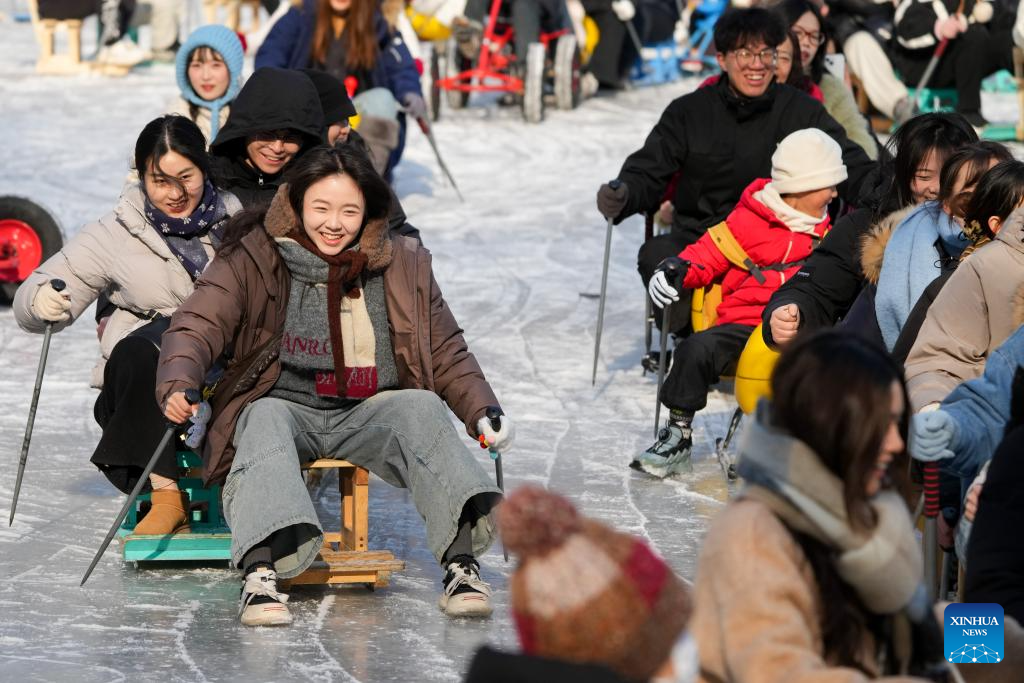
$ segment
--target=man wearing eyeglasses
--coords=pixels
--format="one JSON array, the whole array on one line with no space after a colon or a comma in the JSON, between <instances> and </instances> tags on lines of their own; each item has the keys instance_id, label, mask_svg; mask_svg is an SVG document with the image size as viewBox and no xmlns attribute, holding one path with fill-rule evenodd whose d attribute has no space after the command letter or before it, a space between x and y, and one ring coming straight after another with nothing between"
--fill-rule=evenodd
<instances>
[{"instance_id":1,"label":"man wearing eyeglasses","mask_svg":"<svg viewBox=\"0 0 1024 683\"><path fill-rule=\"evenodd\" d=\"M755 8L726 11L716 24L714 39L723 76L718 83L678 98L669 105L643 145L626 159L620 172L618 188L603 184L596 197L599 211L617 223L635 213L657 211L674 175L680 175L671 200L675 210L671 233L648 240L639 250L638 266L645 288L658 264L697 240L709 227L722 221L738 201L742 190L757 177L770 177L770 160L778 142L797 129L820 128L840 144L849 179L837 188L844 200L856 204L862 184L875 165L859 146L849 140L841 127L816 100L789 86L775 84L776 47L786 41L786 30L780 18L765 9ZM685 296L673 309L674 332L689 324L689 299Z\"/></svg>"}]
</instances>

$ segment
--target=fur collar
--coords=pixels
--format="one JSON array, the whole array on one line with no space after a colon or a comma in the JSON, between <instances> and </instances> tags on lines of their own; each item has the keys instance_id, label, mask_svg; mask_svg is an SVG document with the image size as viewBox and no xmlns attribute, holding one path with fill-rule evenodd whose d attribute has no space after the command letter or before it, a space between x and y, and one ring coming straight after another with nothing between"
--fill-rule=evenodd
<instances>
[{"instance_id":1,"label":"fur collar","mask_svg":"<svg viewBox=\"0 0 1024 683\"><path fill-rule=\"evenodd\" d=\"M909 206L889 214L871 226L867 233L863 235L860 241L861 253L861 268L865 278L872 284L878 284L886 246L895 229L916 206Z\"/></svg>"},{"instance_id":2,"label":"fur collar","mask_svg":"<svg viewBox=\"0 0 1024 683\"><path fill-rule=\"evenodd\" d=\"M367 257L367 270L372 271L382 271L391 263L393 247L387 217L384 218L370 221L364 227L358 239L358 247ZM264 229L273 238L285 237L294 228L299 226L299 219L293 210L288 200L288 183L281 183L268 209L264 222Z\"/></svg>"}]
</instances>

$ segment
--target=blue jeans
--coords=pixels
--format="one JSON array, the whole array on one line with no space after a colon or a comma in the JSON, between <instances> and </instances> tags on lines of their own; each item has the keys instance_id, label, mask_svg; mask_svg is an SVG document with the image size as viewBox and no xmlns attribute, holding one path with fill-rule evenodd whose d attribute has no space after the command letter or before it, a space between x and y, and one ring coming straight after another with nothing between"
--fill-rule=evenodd
<instances>
[{"instance_id":1,"label":"blue jeans","mask_svg":"<svg viewBox=\"0 0 1024 683\"><path fill-rule=\"evenodd\" d=\"M277 531L273 552L277 574L285 579L300 574L314 561L323 541L323 531L300 473L299 463L319 458L341 458L363 467L393 486L408 488L426 527L427 543L438 562L457 534L461 511L471 501L480 514L472 531L473 553L482 555L494 540L495 530L487 515L500 500L500 493L479 461L461 440L451 422L448 409L436 394L422 390L383 391L351 408L323 410L268 396L250 403L241 413L234 436L236 452L223 492L225 513L232 532L232 560L237 567L248 550Z\"/></svg>"}]
</instances>

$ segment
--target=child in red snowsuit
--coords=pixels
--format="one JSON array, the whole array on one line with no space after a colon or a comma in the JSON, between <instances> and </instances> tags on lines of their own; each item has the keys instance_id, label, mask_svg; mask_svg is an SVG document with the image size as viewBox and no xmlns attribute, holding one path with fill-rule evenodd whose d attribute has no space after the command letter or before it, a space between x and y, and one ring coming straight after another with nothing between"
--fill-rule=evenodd
<instances>
[{"instance_id":1,"label":"child in red snowsuit","mask_svg":"<svg viewBox=\"0 0 1024 683\"><path fill-rule=\"evenodd\" d=\"M772 178L755 179L742 194L739 202L721 226L715 226L676 257L664 260L651 280L648 290L655 306L662 307L679 299L678 288L697 289L716 283L722 285L722 301L717 310L718 320L714 326L679 340L673 355L673 363L658 399L670 410L668 423L655 444L635 458L631 466L659 477L691 469L692 421L695 412L705 407L708 390L728 369L734 366L772 293L799 270L802 263L829 229L828 205L836 195L836 186L847 178L839 144L819 129L805 129L792 133L780 142L772 158Z\"/></svg>"}]
</instances>

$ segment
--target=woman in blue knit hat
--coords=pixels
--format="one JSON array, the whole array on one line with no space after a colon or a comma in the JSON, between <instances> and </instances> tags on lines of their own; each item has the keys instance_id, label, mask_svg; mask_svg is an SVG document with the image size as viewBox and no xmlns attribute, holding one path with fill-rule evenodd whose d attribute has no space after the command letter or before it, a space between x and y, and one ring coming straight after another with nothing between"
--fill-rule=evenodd
<instances>
[{"instance_id":1,"label":"woman in blue knit hat","mask_svg":"<svg viewBox=\"0 0 1024 683\"><path fill-rule=\"evenodd\" d=\"M177 53L176 64L177 83L182 96L172 105L170 112L187 116L198 125L206 137L208 144L215 138L220 128L227 119L231 103L241 89L244 48L237 34L223 25L206 25L195 30Z\"/></svg>"}]
</instances>

